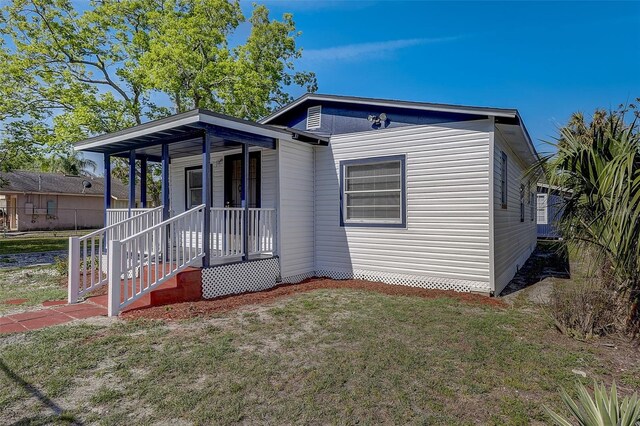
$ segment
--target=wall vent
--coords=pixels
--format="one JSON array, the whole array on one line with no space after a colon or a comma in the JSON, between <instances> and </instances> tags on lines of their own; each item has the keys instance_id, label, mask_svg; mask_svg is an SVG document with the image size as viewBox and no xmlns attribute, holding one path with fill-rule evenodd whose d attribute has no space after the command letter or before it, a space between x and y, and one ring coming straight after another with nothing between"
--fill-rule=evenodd
<instances>
[{"instance_id":1,"label":"wall vent","mask_svg":"<svg viewBox=\"0 0 640 426\"><path fill-rule=\"evenodd\" d=\"M317 129L321 127L321 105L308 108L308 112L306 126L307 130L313 129Z\"/></svg>"}]
</instances>

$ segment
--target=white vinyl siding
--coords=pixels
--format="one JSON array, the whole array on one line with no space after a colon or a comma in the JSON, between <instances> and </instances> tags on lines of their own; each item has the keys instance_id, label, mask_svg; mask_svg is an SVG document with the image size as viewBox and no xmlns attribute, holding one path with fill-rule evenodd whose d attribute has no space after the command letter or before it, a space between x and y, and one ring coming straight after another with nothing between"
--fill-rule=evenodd
<instances>
[{"instance_id":1,"label":"white vinyl siding","mask_svg":"<svg viewBox=\"0 0 640 426\"><path fill-rule=\"evenodd\" d=\"M316 147L316 271L330 271L347 272L357 270L394 274L403 274L443 280L451 279L472 282L475 286L489 290L489 136L492 126L489 119L465 122L412 126L332 136L329 147ZM340 161L405 154L407 228L363 227L340 227Z\"/></svg>"},{"instance_id":2,"label":"white vinyl siding","mask_svg":"<svg viewBox=\"0 0 640 426\"><path fill-rule=\"evenodd\" d=\"M281 142L278 149L280 206L278 211L280 240L279 247L281 274L283 281L297 281L314 275L314 151L313 146L302 142Z\"/></svg>"},{"instance_id":3,"label":"white vinyl siding","mask_svg":"<svg viewBox=\"0 0 640 426\"><path fill-rule=\"evenodd\" d=\"M536 245L536 222L528 220L521 222L521 209L510 207L506 209L501 208L504 178L501 165L505 154L507 158L506 193L506 202L508 206L518 206L522 199L522 188L526 181L526 173L527 167L509 147L498 131L494 133L494 201L494 251L495 295L499 294L509 282L528 258Z\"/></svg>"},{"instance_id":4,"label":"white vinyl siding","mask_svg":"<svg viewBox=\"0 0 640 426\"><path fill-rule=\"evenodd\" d=\"M202 156L198 155L171 159L170 168L170 207L172 214L184 213L186 201L185 168L197 166L202 164ZM261 149L261 208L275 208L277 188L276 177L276 162L277 150ZM212 207L224 207L224 156L241 153L240 148L232 150L211 153L212 175ZM260 150L256 148L250 148L250 152Z\"/></svg>"}]
</instances>

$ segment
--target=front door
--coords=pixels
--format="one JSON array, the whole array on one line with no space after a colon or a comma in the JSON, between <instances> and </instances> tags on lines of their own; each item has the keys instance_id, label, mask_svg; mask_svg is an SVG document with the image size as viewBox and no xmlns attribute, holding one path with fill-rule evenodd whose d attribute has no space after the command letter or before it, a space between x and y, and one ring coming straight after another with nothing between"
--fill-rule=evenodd
<instances>
[{"instance_id":1,"label":"front door","mask_svg":"<svg viewBox=\"0 0 640 426\"><path fill-rule=\"evenodd\" d=\"M225 207L242 207L241 199L242 177L242 154L225 156L224 174L224 182L225 192L224 197L225 203ZM249 156L249 178L248 199L250 208L260 208L260 203L261 174L260 172L260 152L251 152Z\"/></svg>"}]
</instances>

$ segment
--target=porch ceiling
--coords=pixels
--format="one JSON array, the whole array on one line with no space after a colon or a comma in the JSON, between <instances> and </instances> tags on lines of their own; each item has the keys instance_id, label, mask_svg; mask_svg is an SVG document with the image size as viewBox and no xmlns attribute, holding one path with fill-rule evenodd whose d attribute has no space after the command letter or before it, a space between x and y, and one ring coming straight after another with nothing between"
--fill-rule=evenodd
<instances>
[{"instance_id":1,"label":"porch ceiling","mask_svg":"<svg viewBox=\"0 0 640 426\"><path fill-rule=\"evenodd\" d=\"M162 144L169 144L169 155L174 158L194 155L202 153L202 142L205 131L210 136L212 152L234 148L244 144L275 149L276 140L296 140L316 144L325 144L329 141L322 137L243 120L201 109L197 109L139 125L128 129L95 137L75 144L75 150L110 154L116 156L128 156L129 151L134 150L138 156L143 155L151 158L160 158Z\"/></svg>"}]
</instances>

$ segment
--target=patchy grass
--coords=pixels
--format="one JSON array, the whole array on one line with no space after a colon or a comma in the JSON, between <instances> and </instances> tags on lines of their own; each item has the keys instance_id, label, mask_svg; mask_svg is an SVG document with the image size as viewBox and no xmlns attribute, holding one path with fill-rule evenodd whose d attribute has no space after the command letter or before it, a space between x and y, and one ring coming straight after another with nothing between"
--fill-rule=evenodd
<instances>
[{"instance_id":1,"label":"patchy grass","mask_svg":"<svg viewBox=\"0 0 640 426\"><path fill-rule=\"evenodd\" d=\"M558 334L549 320L537 308L500 308L470 305L447 298L428 299L345 289L322 289L217 315L177 322L147 321L121 321L61 326L23 334L0 336L0 423L23 422L39 423L73 421L88 423L162 423L232 424L236 423L397 424L526 424L547 421L541 404L561 410L559 387L571 387L576 379L590 384L594 377L609 383L614 379L628 392L640 374L640 356L633 349L619 346L620 358L610 356L612 348L575 341ZM576 375L574 369L587 372L587 379Z\"/></svg>"},{"instance_id":2,"label":"patchy grass","mask_svg":"<svg viewBox=\"0 0 640 426\"><path fill-rule=\"evenodd\" d=\"M22 253L41 252L63 250L68 249L68 238L62 237L13 237L0 239L0 255Z\"/></svg>"},{"instance_id":3,"label":"patchy grass","mask_svg":"<svg viewBox=\"0 0 640 426\"><path fill-rule=\"evenodd\" d=\"M24 310L25 307L38 305L47 300L57 300L66 298L66 288L61 282L61 277L52 266L33 266L35 267L13 268L4 268L0 269L0 315L4 315L10 312L18 310ZM18 305L10 305L2 303L8 299L28 299L24 304Z\"/></svg>"}]
</instances>

